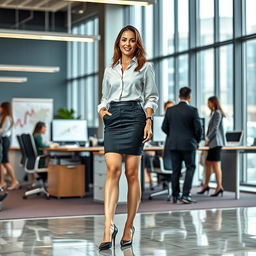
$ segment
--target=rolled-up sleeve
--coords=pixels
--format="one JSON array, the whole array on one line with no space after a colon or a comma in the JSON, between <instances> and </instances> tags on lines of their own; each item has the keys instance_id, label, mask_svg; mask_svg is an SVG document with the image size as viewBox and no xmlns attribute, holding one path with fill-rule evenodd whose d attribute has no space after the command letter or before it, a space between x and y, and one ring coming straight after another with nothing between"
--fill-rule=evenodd
<instances>
[{"instance_id":1,"label":"rolled-up sleeve","mask_svg":"<svg viewBox=\"0 0 256 256\"><path fill-rule=\"evenodd\" d=\"M105 69L103 80L102 83L102 96L100 104L98 106L98 111L99 113L100 109L104 108L108 109L109 106L107 97L108 93L108 89L107 74L107 70L108 68Z\"/></svg>"},{"instance_id":2,"label":"rolled-up sleeve","mask_svg":"<svg viewBox=\"0 0 256 256\"><path fill-rule=\"evenodd\" d=\"M154 112L155 112L158 106L158 102L159 96L155 81L155 73L153 67L151 63L147 63L147 67L145 71L144 80L144 109L148 108L152 108Z\"/></svg>"}]
</instances>

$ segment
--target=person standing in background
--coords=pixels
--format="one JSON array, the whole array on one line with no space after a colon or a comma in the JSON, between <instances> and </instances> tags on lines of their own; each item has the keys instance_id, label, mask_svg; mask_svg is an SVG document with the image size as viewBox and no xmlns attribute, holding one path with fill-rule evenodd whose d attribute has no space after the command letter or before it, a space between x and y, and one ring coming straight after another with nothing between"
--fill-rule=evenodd
<instances>
[{"instance_id":1,"label":"person standing in background","mask_svg":"<svg viewBox=\"0 0 256 256\"><path fill-rule=\"evenodd\" d=\"M173 170L172 179L172 189L173 203L176 203L180 200L186 204L194 203L195 202L190 196L190 192L192 184L193 177L195 169L195 162L196 150L201 139L202 129L199 117L197 108L190 106L189 104L191 100L191 89L187 87L180 88L179 94L180 102L176 105L170 108L168 108L162 125L162 129L167 135L165 146L165 150L171 151L170 152ZM180 199L180 189L179 180L181 173L182 163L184 160L186 167L186 173L184 182L183 187L182 197Z\"/></svg>"},{"instance_id":2,"label":"person standing in background","mask_svg":"<svg viewBox=\"0 0 256 256\"><path fill-rule=\"evenodd\" d=\"M225 140L223 124L223 117L227 117L226 116L223 110L217 97L213 96L208 99L208 106L211 111L209 124L208 126L206 138L205 142L205 146L209 146L209 148L205 164L205 181L201 191L198 192L198 194L204 194L205 192L209 193L209 185L210 177L213 171L215 173L217 186L214 193L210 196L216 197L220 194L223 196L224 191L222 185L222 172L220 163L221 161L221 149L225 144Z\"/></svg>"},{"instance_id":3,"label":"person standing in background","mask_svg":"<svg viewBox=\"0 0 256 256\"><path fill-rule=\"evenodd\" d=\"M11 179L11 184L8 188L8 190L12 190L16 189L20 186L18 180L16 179L14 170L10 164L9 161L8 153L9 153L10 144L11 130L14 122L13 120L11 103L7 102L3 102L0 106L0 112L1 116L0 123L0 135L2 138L2 160L0 165L1 171L1 176L0 187L4 188L8 187L5 181L5 170L6 168L7 172Z\"/></svg>"},{"instance_id":4,"label":"person standing in background","mask_svg":"<svg viewBox=\"0 0 256 256\"><path fill-rule=\"evenodd\" d=\"M174 106L175 104L176 103L170 100L168 100L168 101L164 103L164 111L166 114L167 109L170 107Z\"/></svg>"},{"instance_id":5,"label":"person standing in background","mask_svg":"<svg viewBox=\"0 0 256 256\"><path fill-rule=\"evenodd\" d=\"M122 159L124 156L125 164L125 173L128 185L127 206L128 213L122 237L120 243L122 247L132 246L133 237L135 230L133 224L139 205L141 197L141 191L138 174L144 143L150 140L152 136L152 117L158 105L158 93L155 82L155 73L152 64L148 62L145 57L145 52L141 37L137 29L132 26L125 26L119 33L115 41L114 48L113 64L105 69L102 90L102 97L101 102L98 107L99 114L105 125L104 134L104 148L107 171L104 194L105 227L104 231L103 240L99 247L99 250L106 250L112 248L112 240L115 246L115 238L118 230L114 223L115 210L118 202L119 186L119 181L121 174Z\"/></svg>"}]
</instances>

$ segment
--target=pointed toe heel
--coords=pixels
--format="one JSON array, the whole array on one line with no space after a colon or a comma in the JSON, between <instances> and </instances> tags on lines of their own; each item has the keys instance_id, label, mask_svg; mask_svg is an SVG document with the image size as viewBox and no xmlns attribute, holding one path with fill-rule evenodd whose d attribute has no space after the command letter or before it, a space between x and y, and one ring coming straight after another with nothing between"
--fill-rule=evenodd
<instances>
[{"instance_id":1,"label":"pointed toe heel","mask_svg":"<svg viewBox=\"0 0 256 256\"><path fill-rule=\"evenodd\" d=\"M121 247L125 247L132 246L133 238L135 232L135 228L133 226L132 231L132 235L131 240L121 240L120 243Z\"/></svg>"},{"instance_id":2,"label":"pointed toe heel","mask_svg":"<svg viewBox=\"0 0 256 256\"><path fill-rule=\"evenodd\" d=\"M99 245L99 249L100 251L103 250L107 250L112 248L112 243L114 248L115 248L115 242L116 236L118 232L118 230L116 226L114 224L114 230L111 237L111 241L109 242L104 242Z\"/></svg>"},{"instance_id":3,"label":"pointed toe heel","mask_svg":"<svg viewBox=\"0 0 256 256\"><path fill-rule=\"evenodd\" d=\"M208 185L207 187L196 193L199 194L204 194L206 192L208 196L210 188Z\"/></svg>"}]
</instances>

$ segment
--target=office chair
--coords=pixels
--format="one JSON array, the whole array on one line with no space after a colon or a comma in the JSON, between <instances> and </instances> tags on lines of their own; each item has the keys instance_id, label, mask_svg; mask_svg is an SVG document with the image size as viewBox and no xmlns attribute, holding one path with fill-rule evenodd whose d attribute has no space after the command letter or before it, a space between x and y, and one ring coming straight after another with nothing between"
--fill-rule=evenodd
<instances>
[{"instance_id":1,"label":"office chair","mask_svg":"<svg viewBox=\"0 0 256 256\"><path fill-rule=\"evenodd\" d=\"M165 159L162 158L164 157L158 156L159 160L160 168L154 168L154 172L155 172L162 175L166 176L167 180L167 189L161 190L163 191L155 192L150 194L148 199L151 200L152 200L152 198L157 196L162 195L167 193L168 195L168 196L167 200L170 201L171 199L171 191L172 193L171 186L171 181L172 169L171 162L170 158L165 157Z\"/></svg>"},{"instance_id":2,"label":"office chair","mask_svg":"<svg viewBox=\"0 0 256 256\"><path fill-rule=\"evenodd\" d=\"M43 179L42 175L40 175L40 174L48 172L48 168L40 168L39 166L39 162L42 157L46 157L43 155L38 156L34 140L32 135L30 134L22 134L21 137L22 142L24 146L24 151L26 158L26 162L24 166L25 172L29 174L33 173L38 174L39 180L39 187L25 192L23 199L25 199L30 195L42 193L49 199L49 195L46 189L44 180Z\"/></svg>"},{"instance_id":3,"label":"office chair","mask_svg":"<svg viewBox=\"0 0 256 256\"><path fill-rule=\"evenodd\" d=\"M151 200L155 197L161 195L168 194L167 201L170 201L172 192L171 186L172 168L172 164L170 155L169 151L165 151L164 153L164 157L160 156L158 157L159 159L160 168L154 168L154 172L155 172L166 177L167 185L167 189L161 190L163 191L155 192L150 194L148 199ZM186 171L186 170L183 165L181 172L182 176Z\"/></svg>"}]
</instances>

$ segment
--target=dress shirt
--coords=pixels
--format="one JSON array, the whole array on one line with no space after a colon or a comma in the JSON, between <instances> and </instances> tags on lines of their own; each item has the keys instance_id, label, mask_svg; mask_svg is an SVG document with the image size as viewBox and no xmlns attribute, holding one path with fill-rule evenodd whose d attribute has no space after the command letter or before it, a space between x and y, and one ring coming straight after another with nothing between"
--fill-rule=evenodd
<instances>
[{"instance_id":1,"label":"dress shirt","mask_svg":"<svg viewBox=\"0 0 256 256\"><path fill-rule=\"evenodd\" d=\"M11 129L12 125L11 118L8 116L7 116L4 121L2 125L2 127L0 127L0 136L4 137L8 137L11 136Z\"/></svg>"},{"instance_id":2,"label":"dress shirt","mask_svg":"<svg viewBox=\"0 0 256 256\"><path fill-rule=\"evenodd\" d=\"M155 113L158 106L157 102L159 98L157 88L155 82L155 75L153 67L151 63L146 62L139 72L135 72L135 68L139 65L135 56L131 61L131 63L123 73L122 70L121 61L119 60L117 64L113 67L111 66L106 68L105 70L102 87L102 97L101 102L98 106L98 113L102 107L108 109L111 102L130 101L139 101L143 103L144 109L148 108L152 108Z\"/></svg>"}]
</instances>

